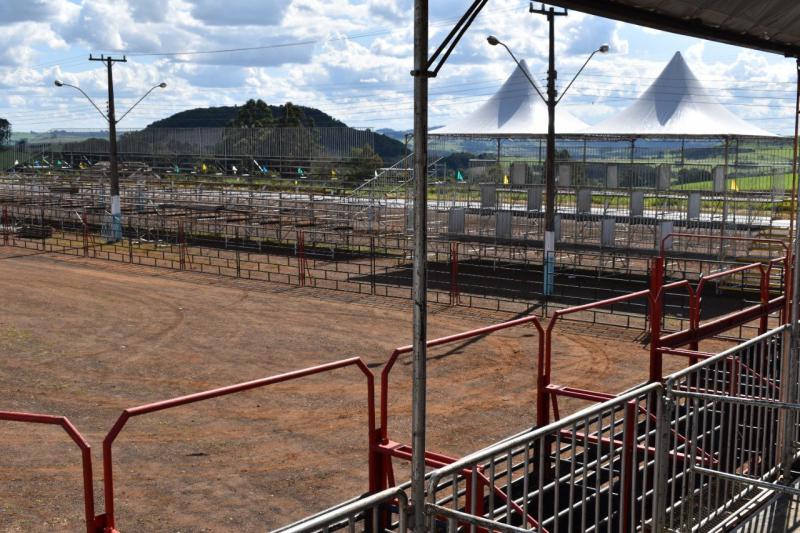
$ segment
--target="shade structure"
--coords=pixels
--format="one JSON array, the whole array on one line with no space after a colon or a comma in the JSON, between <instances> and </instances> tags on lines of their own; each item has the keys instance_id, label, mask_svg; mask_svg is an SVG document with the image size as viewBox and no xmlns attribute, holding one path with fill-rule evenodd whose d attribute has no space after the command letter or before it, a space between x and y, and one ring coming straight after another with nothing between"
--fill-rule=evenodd
<instances>
[{"instance_id":1,"label":"shade structure","mask_svg":"<svg viewBox=\"0 0 800 533\"><path fill-rule=\"evenodd\" d=\"M672 32L780 54L792 57L800 57L800 5L796 0L767 0L751 1L715 0L552 0L553 4L592 14Z\"/></svg>"},{"instance_id":2,"label":"shade structure","mask_svg":"<svg viewBox=\"0 0 800 533\"><path fill-rule=\"evenodd\" d=\"M547 106L526 77L525 72L532 78L524 59L493 96L472 113L445 126L431 131L431 135L442 135L511 138L538 136L546 135L548 127L548 113ZM556 132L560 134L575 134L589 126L562 108L556 108Z\"/></svg>"},{"instance_id":3,"label":"shade structure","mask_svg":"<svg viewBox=\"0 0 800 533\"><path fill-rule=\"evenodd\" d=\"M681 54L677 52L655 81L632 105L613 116L587 129L583 133L600 135L661 136L677 135L686 136L729 136L774 137L775 135L738 117L720 103L714 95L704 87L691 70Z\"/></svg>"}]
</instances>

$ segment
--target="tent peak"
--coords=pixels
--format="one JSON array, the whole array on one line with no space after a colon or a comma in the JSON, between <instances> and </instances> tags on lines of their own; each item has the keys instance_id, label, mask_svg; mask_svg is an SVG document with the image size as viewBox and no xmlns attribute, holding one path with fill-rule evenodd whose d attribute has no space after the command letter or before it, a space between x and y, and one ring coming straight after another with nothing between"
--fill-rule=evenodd
<instances>
[{"instance_id":1,"label":"tent peak","mask_svg":"<svg viewBox=\"0 0 800 533\"><path fill-rule=\"evenodd\" d=\"M519 137L545 135L548 128L548 111L545 103L537 90L538 86L530 72L526 60L521 60L495 94L470 114L443 127L432 131L433 135L468 135L492 137L514 136ZM571 134L579 132L587 127L585 123L572 115L565 109L558 107L556 111L556 126L558 133Z\"/></svg>"},{"instance_id":2,"label":"tent peak","mask_svg":"<svg viewBox=\"0 0 800 533\"><path fill-rule=\"evenodd\" d=\"M655 80L633 104L616 115L588 129L585 133L602 134L650 136L665 135L720 136L724 135L768 137L773 134L741 119L722 105L714 94L709 91L697 78L678 50Z\"/></svg>"}]
</instances>

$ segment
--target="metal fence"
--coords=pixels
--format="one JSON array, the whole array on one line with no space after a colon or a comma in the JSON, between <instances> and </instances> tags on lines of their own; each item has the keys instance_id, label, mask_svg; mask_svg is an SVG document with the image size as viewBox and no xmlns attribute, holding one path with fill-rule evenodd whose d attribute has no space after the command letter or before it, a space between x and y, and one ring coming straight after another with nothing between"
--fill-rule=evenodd
<instances>
[{"instance_id":1,"label":"metal fence","mask_svg":"<svg viewBox=\"0 0 800 533\"><path fill-rule=\"evenodd\" d=\"M467 457L433 473L429 482L426 507L429 518L428 530L454 530L468 523L471 531L484 524L472 520L470 516L481 517L495 522L488 529L509 531L508 526L536 531L627 531L640 529L651 523L654 514L655 466L657 455L653 453L656 436L657 399L662 385L653 384L580 412Z\"/></svg>"},{"instance_id":2,"label":"metal fence","mask_svg":"<svg viewBox=\"0 0 800 533\"><path fill-rule=\"evenodd\" d=\"M796 430L784 440L783 430L787 427L787 410L798 407L787 402L791 382L786 374L789 369L785 356L789 351L784 349L788 340L788 327L783 327L699 363L670 377L665 384L665 399L666 419L671 435L666 475L668 495L666 499L666 526L672 529L702 529L734 513L762 489L776 489L775 483L783 476L782 466L786 461L791 462L797 440ZM800 494L799 490L782 487L784 491Z\"/></svg>"},{"instance_id":3,"label":"metal fence","mask_svg":"<svg viewBox=\"0 0 800 533\"><path fill-rule=\"evenodd\" d=\"M703 531L721 530L745 516L743 508L758 509L754 502L774 493L800 494L800 490L791 484L791 464L797 457L798 427L792 414L798 410L796 372L790 372L788 341L789 326L782 326L669 376L665 382L642 386L539 428L514 436L429 473L425 507L427 524L418 531L558 532ZM370 512L374 518L388 504L401 513L406 501L402 486L350 503L281 531L328 531L339 527L359 532ZM380 530L405 531L405 522L382 522Z\"/></svg>"}]
</instances>

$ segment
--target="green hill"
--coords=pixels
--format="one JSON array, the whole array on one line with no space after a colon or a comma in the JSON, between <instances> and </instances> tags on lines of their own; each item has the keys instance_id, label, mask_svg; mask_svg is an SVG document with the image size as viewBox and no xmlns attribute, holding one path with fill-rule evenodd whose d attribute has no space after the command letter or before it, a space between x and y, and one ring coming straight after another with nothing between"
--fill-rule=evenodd
<instances>
[{"instance_id":1,"label":"green hill","mask_svg":"<svg viewBox=\"0 0 800 533\"><path fill-rule=\"evenodd\" d=\"M183 111L152 123L146 128L189 128L212 127L226 127L237 115L239 106L223 106L221 107L199 108ZM404 143L385 135L375 132L374 147L376 153L383 159L386 164L391 164L404 155ZM304 106L295 106L302 111L308 121L308 125L319 127L348 127L345 123L333 117L318 109ZM269 105L274 120L280 120L284 114L284 106L277 106Z\"/></svg>"}]
</instances>

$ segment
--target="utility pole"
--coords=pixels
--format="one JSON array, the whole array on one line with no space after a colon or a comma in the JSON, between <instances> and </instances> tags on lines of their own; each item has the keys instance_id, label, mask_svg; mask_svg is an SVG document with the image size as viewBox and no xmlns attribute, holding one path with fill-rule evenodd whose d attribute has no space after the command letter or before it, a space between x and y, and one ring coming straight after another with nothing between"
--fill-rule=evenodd
<instances>
[{"instance_id":1,"label":"utility pole","mask_svg":"<svg viewBox=\"0 0 800 533\"><path fill-rule=\"evenodd\" d=\"M556 194L555 171L555 112L558 101L556 87L557 72L555 66L554 31L555 16L567 16L567 10L556 11L553 7L545 8L544 3L535 9L532 2L529 9L530 13L541 14L547 17L549 29L549 61L547 87L548 129L546 151L545 180L545 223L544 246L544 278L543 293L546 297L552 295L554 284L555 248L555 212Z\"/></svg>"},{"instance_id":2,"label":"utility pole","mask_svg":"<svg viewBox=\"0 0 800 533\"><path fill-rule=\"evenodd\" d=\"M108 106L107 113L103 112L87 93L77 86L56 79L53 84L57 87L70 87L80 92L109 124L109 153L111 177L111 222L109 226L108 242L116 242L122 238L122 225L118 171L116 126L121 121L154 90L158 88L163 89L167 87L166 83L162 82L152 87L141 97L118 119L116 117L114 96L113 73L113 62L128 62L124 56L122 59L102 56L96 58L90 55L89 61L102 61L107 65L108 79Z\"/></svg>"},{"instance_id":3,"label":"utility pole","mask_svg":"<svg viewBox=\"0 0 800 533\"><path fill-rule=\"evenodd\" d=\"M110 167L111 219L109 242L114 242L119 241L122 237L122 227L119 180L117 153L117 141L116 128L117 122L115 114L113 72L113 64L117 62L127 62L126 57L118 58L107 57L102 55L98 58L90 55L89 61L97 61L104 62L107 68L108 82L108 113L110 153L109 155Z\"/></svg>"}]
</instances>

